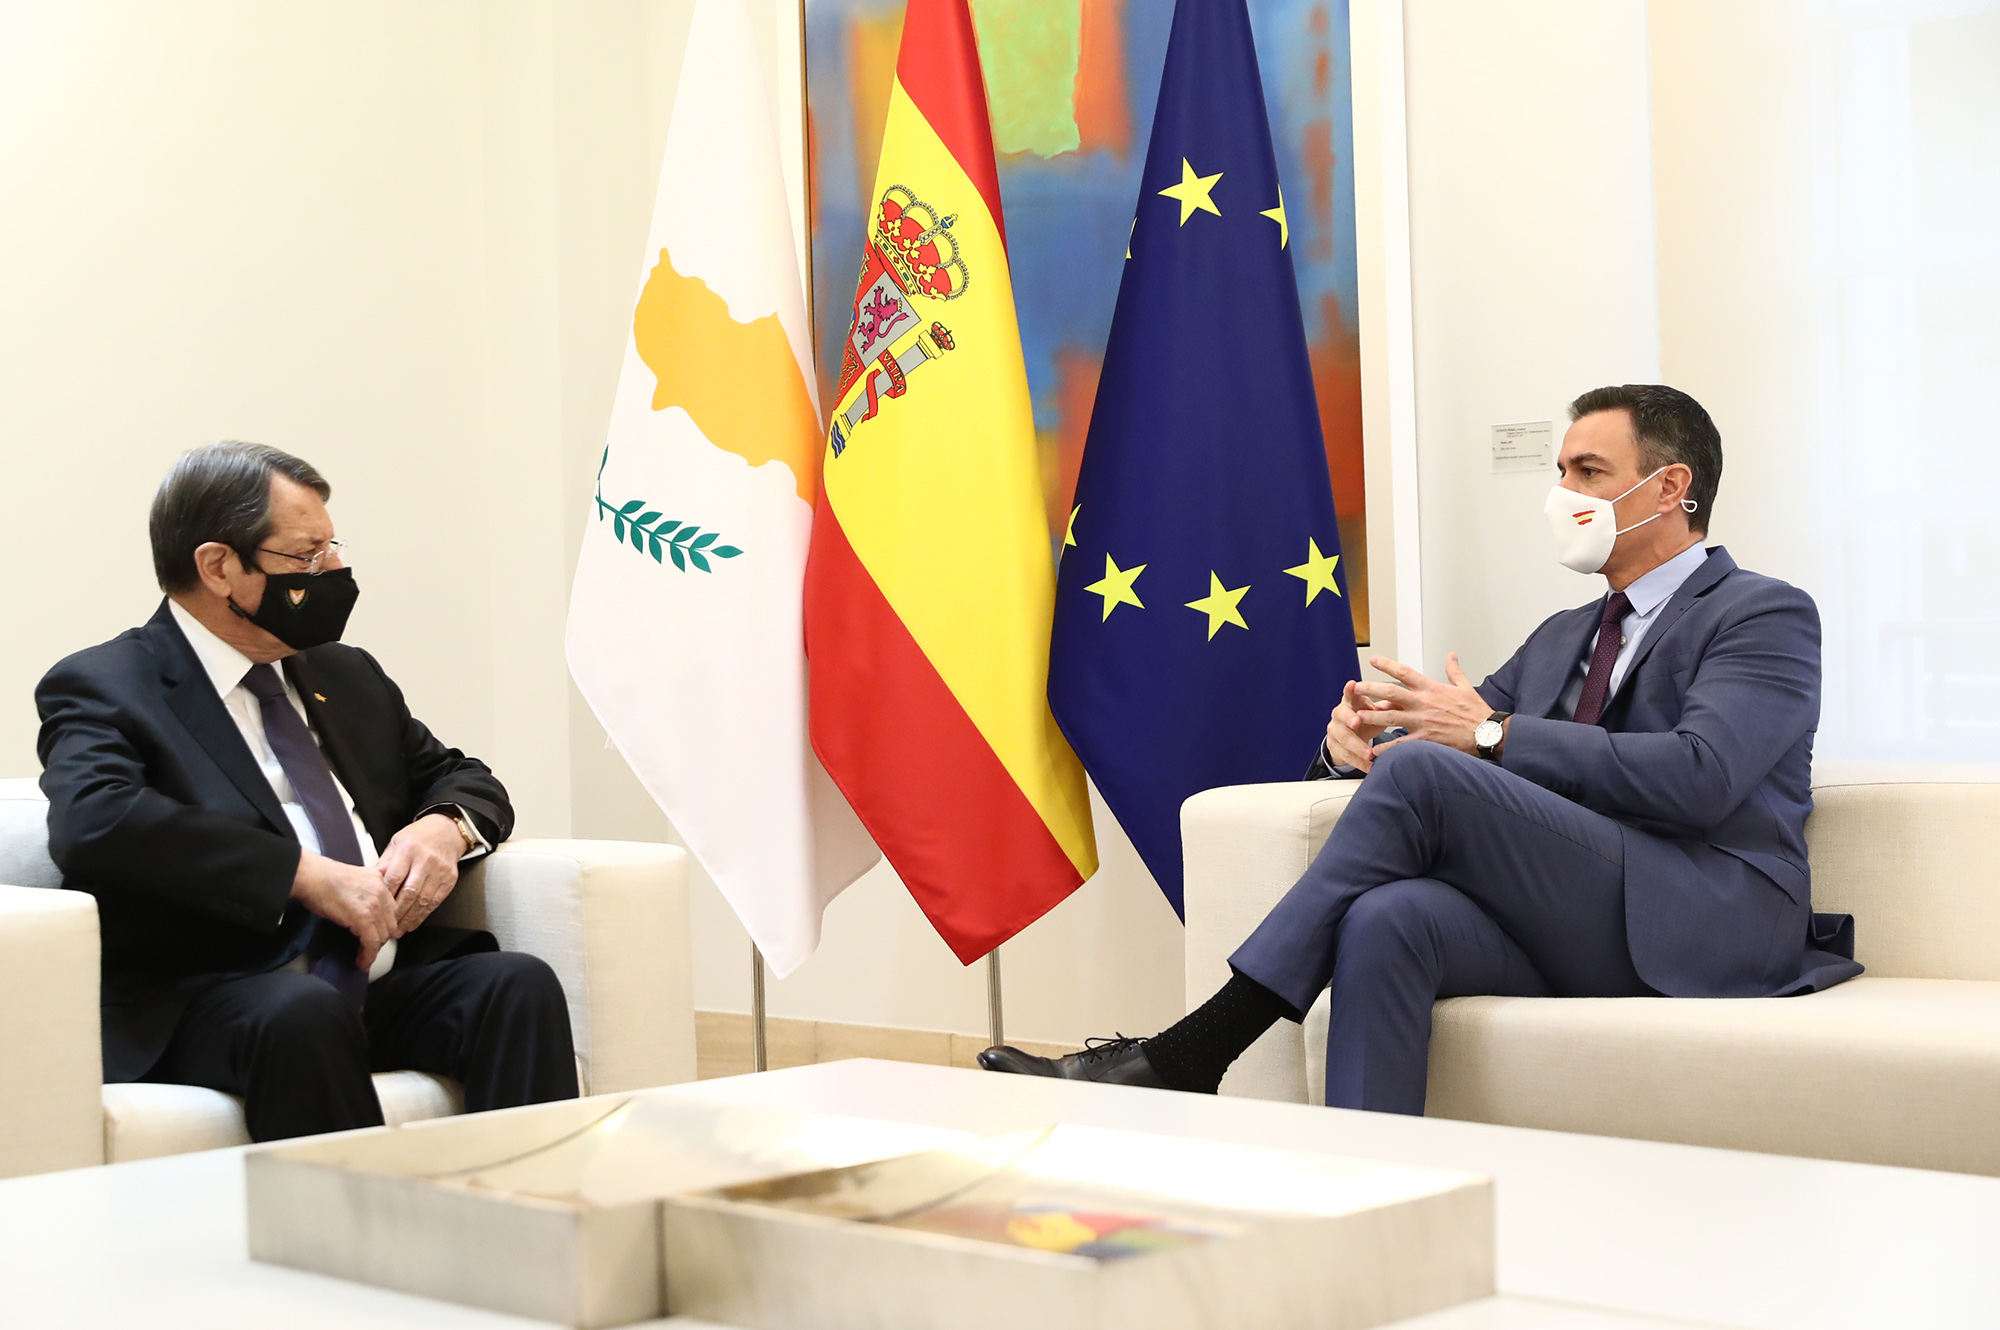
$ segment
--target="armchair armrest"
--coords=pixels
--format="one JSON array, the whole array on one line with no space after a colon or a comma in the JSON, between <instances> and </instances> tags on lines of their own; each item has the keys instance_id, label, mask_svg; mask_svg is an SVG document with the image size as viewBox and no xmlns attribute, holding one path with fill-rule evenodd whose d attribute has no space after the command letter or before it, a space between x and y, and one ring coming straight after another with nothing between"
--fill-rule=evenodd
<instances>
[{"instance_id":1,"label":"armchair armrest","mask_svg":"<svg viewBox=\"0 0 2000 1330\"><path fill-rule=\"evenodd\" d=\"M1191 1011L1229 979L1228 957L1308 868L1360 781L1315 781L1219 787L1192 796L1183 805L1186 1004ZM1222 1083L1223 1094L1307 1102L1308 1094L1305 1049L1299 1026L1281 1020L1230 1068Z\"/></svg>"},{"instance_id":2,"label":"armchair armrest","mask_svg":"<svg viewBox=\"0 0 2000 1330\"><path fill-rule=\"evenodd\" d=\"M600 1094L692 1080L696 1073L686 852L674 846L647 843L575 840L516 840L470 868L438 914L441 923L493 931L503 949L535 954L552 966L566 992L585 1094Z\"/></svg>"},{"instance_id":3,"label":"armchair armrest","mask_svg":"<svg viewBox=\"0 0 2000 1330\"><path fill-rule=\"evenodd\" d=\"M103 1160L101 1035L99 1025L99 938L95 900L86 894L49 888L0 885L0 1178L98 1164Z\"/></svg>"}]
</instances>

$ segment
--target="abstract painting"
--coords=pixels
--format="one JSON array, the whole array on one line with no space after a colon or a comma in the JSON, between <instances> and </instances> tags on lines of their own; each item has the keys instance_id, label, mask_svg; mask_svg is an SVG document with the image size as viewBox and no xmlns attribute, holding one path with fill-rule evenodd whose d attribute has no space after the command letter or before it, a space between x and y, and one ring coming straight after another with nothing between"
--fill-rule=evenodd
<instances>
[{"instance_id":1,"label":"abstract painting","mask_svg":"<svg viewBox=\"0 0 2000 1330\"><path fill-rule=\"evenodd\" d=\"M1173 8L1173 0L971 0L988 89L1014 285L1052 532L1059 539L1066 523L1125 254ZM1330 473L1358 638L1369 640L1357 305L1347 0L1248 0L1284 195ZM872 185L902 27L903 0L805 0L809 163L815 332L823 402L830 401L851 311L862 248L864 205Z\"/></svg>"}]
</instances>

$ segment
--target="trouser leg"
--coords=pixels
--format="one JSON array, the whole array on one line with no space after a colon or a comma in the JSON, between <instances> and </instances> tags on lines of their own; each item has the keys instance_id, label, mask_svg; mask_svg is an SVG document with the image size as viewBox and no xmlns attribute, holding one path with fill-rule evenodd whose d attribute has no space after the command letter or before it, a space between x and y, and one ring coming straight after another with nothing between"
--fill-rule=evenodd
<instances>
[{"instance_id":1,"label":"trouser leg","mask_svg":"<svg viewBox=\"0 0 2000 1330\"><path fill-rule=\"evenodd\" d=\"M1230 959L1233 968L1283 998L1301 1017L1336 973L1342 923L1361 896L1390 882L1427 877L1443 882L1471 900L1513 940L1556 995L1622 996L1651 993L1634 969L1624 927L1624 827L1508 772L1441 746L1419 742L1398 745L1383 752L1307 872Z\"/></svg>"},{"instance_id":2,"label":"trouser leg","mask_svg":"<svg viewBox=\"0 0 2000 1330\"><path fill-rule=\"evenodd\" d=\"M199 1085L242 1097L249 1135L258 1142L382 1124L383 1119L370 1077L368 1042L361 1018L329 985L311 975L282 971L227 981L203 992L188 1004L162 1057L142 1080Z\"/></svg>"},{"instance_id":3,"label":"trouser leg","mask_svg":"<svg viewBox=\"0 0 2000 1330\"><path fill-rule=\"evenodd\" d=\"M1332 972L1325 1089L1328 1106L1416 1114L1424 1112L1433 1003L1438 997L1474 994L1547 997L1550 988L1523 951L1490 916L1464 894L1432 878L1389 882L1360 894L1337 927L1337 961Z\"/></svg>"},{"instance_id":4,"label":"trouser leg","mask_svg":"<svg viewBox=\"0 0 2000 1330\"><path fill-rule=\"evenodd\" d=\"M554 972L539 958L518 952L488 952L392 972L371 985L364 1015L376 1070L413 1069L451 1077L463 1084L468 1112L577 1097L578 1088L567 1002Z\"/></svg>"}]
</instances>

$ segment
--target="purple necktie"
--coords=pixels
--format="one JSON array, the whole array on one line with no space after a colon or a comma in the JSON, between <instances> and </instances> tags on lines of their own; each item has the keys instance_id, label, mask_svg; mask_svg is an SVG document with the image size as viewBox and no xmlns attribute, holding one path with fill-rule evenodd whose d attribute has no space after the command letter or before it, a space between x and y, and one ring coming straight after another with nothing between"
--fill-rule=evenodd
<instances>
[{"instance_id":1,"label":"purple necktie","mask_svg":"<svg viewBox=\"0 0 2000 1330\"><path fill-rule=\"evenodd\" d=\"M365 863L354 826L326 759L306 723L285 694L283 679L272 665L258 663L247 672L241 683L259 701L266 737L318 837L320 854L360 867ZM357 1009L363 1005L367 990L367 973L355 965L358 943L353 933L326 920L316 919L306 952L310 972L328 983Z\"/></svg>"},{"instance_id":2,"label":"purple necktie","mask_svg":"<svg viewBox=\"0 0 2000 1330\"><path fill-rule=\"evenodd\" d=\"M1630 600L1623 592L1616 592L1609 597L1604 608L1590 665L1574 718L1577 723L1593 724L1598 722L1608 695L1613 668L1623 644L1622 621L1631 610Z\"/></svg>"}]
</instances>

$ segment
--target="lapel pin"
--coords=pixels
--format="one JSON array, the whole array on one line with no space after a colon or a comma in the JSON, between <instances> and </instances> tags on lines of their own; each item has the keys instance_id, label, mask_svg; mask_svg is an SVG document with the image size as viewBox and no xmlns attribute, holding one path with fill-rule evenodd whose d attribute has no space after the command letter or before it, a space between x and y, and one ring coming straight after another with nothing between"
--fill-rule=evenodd
<instances>
[{"instance_id":1,"label":"lapel pin","mask_svg":"<svg viewBox=\"0 0 2000 1330\"><path fill-rule=\"evenodd\" d=\"M327 701L326 697L322 694L315 692L313 695L317 701L324 703Z\"/></svg>"}]
</instances>

